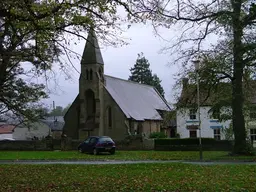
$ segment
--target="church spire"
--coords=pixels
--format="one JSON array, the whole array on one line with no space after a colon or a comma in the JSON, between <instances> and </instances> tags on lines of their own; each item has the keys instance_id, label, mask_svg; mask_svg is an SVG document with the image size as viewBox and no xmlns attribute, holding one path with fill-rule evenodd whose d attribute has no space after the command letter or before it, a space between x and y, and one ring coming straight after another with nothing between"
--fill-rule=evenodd
<instances>
[{"instance_id":1,"label":"church spire","mask_svg":"<svg viewBox=\"0 0 256 192\"><path fill-rule=\"evenodd\" d=\"M81 63L82 65L89 64L104 64L100 49L98 43L95 33L92 27L89 31L86 43L83 54Z\"/></svg>"}]
</instances>

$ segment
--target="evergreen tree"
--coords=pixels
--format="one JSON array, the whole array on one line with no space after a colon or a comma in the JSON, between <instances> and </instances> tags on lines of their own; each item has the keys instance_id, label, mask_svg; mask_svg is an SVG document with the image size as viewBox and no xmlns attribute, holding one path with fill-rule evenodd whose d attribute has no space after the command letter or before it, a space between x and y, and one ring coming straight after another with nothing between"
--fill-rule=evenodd
<instances>
[{"instance_id":1,"label":"evergreen tree","mask_svg":"<svg viewBox=\"0 0 256 192\"><path fill-rule=\"evenodd\" d=\"M157 89L160 94L164 97L164 90L162 86L161 85L161 81L157 75L156 74L152 75L152 72L150 68L150 64L149 62L142 53L137 55L139 56L138 57L134 66L130 69L131 73L131 77L130 75L128 79L129 80L136 82L153 86Z\"/></svg>"},{"instance_id":2,"label":"evergreen tree","mask_svg":"<svg viewBox=\"0 0 256 192\"><path fill-rule=\"evenodd\" d=\"M155 73L152 78L152 86L154 86L158 91L160 93L163 98L165 93L163 87L161 85L161 81L157 75Z\"/></svg>"},{"instance_id":3,"label":"evergreen tree","mask_svg":"<svg viewBox=\"0 0 256 192\"><path fill-rule=\"evenodd\" d=\"M149 67L150 67L150 65L148 61L143 55L143 53L139 54L138 55L138 59L137 57L136 63L133 68L130 69L131 73L131 77L130 75L129 80L140 83L144 84L151 85L152 77L152 73Z\"/></svg>"}]
</instances>

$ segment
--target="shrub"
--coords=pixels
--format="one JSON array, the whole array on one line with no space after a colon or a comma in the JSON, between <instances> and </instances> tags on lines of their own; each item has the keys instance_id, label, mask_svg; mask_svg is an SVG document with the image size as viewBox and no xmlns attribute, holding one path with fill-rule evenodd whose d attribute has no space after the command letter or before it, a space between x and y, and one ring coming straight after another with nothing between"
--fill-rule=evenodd
<instances>
[{"instance_id":1,"label":"shrub","mask_svg":"<svg viewBox=\"0 0 256 192\"><path fill-rule=\"evenodd\" d=\"M162 132L154 132L150 134L149 137L150 138L165 138L168 136L166 135Z\"/></svg>"}]
</instances>

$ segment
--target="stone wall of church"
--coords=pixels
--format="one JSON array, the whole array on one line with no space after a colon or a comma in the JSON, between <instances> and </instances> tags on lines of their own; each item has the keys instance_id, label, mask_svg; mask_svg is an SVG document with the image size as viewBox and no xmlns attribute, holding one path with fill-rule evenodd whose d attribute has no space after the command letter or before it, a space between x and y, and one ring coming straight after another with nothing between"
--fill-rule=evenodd
<instances>
[{"instance_id":1,"label":"stone wall of church","mask_svg":"<svg viewBox=\"0 0 256 192\"><path fill-rule=\"evenodd\" d=\"M161 121L153 121L147 120L143 122L142 132L147 136L151 135L149 134L155 132L160 132L160 127Z\"/></svg>"},{"instance_id":2,"label":"stone wall of church","mask_svg":"<svg viewBox=\"0 0 256 192\"><path fill-rule=\"evenodd\" d=\"M64 117L65 123L64 127L63 128L63 133L70 137L74 139L78 139L79 135L78 136L79 121L78 123L79 116L78 112L79 106L79 97L77 97L74 101L70 107L70 108Z\"/></svg>"},{"instance_id":3,"label":"stone wall of church","mask_svg":"<svg viewBox=\"0 0 256 192\"><path fill-rule=\"evenodd\" d=\"M113 99L107 91L108 90L104 89L104 135L112 137L115 141L120 141L124 139L127 135L128 131L126 130L128 129L125 123L126 118L124 114L120 108ZM109 122L109 107L111 111L111 122Z\"/></svg>"}]
</instances>

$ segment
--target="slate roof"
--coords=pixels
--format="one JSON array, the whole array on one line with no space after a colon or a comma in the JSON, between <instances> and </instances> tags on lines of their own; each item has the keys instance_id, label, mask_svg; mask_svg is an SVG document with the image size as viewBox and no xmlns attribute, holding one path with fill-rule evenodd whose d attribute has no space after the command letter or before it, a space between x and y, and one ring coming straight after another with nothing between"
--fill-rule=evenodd
<instances>
[{"instance_id":1,"label":"slate roof","mask_svg":"<svg viewBox=\"0 0 256 192\"><path fill-rule=\"evenodd\" d=\"M203 106L211 106L217 103L221 103L227 105L225 106L229 106L231 105L232 93L232 87L231 83L229 83L221 82L221 83L214 85L216 86L209 85L206 83L200 83L200 105ZM183 81L183 86L181 94L177 103L177 107L187 107L196 106L197 104L197 88L196 84L187 83L189 82L186 79L184 83ZM256 81L251 81L243 84L244 87L245 101L249 102L253 104L256 104L256 96L255 92L256 88Z\"/></svg>"},{"instance_id":2,"label":"slate roof","mask_svg":"<svg viewBox=\"0 0 256 192\"><path fill-rule=\"evenodd\" d=\"M40 120L44 123L50 127L52 131L62 131L65 123L64 121L64 117L62 116L55 116L55 121L53 116L50 117L48 117L43 120Z\"/></svg>"},{"instance_id":3,"label":"slate roof","mask_svg":"<svg viewBox=\"0 0 256 192\"><path fill-rule=\"evenodd\" d=\"M104 64L100 49L95 33L93 29L91 28L88 34L87 40L86 43L83 54L81 62L81 65L90 64Z\"/></svg>"},{"instance_id":4,"label":"slate roof","mask_svg":"<svg viewBox=\"0 0 256 192\"><path fill-rule=\"evenodd\" d=\"M149 120L163 120L157 110L170 111L170 108L164 98L162 98L158 92L154 87L134 82L105 75L106 84L105 87L108 92L119 106L126 116L128 118L132 118L138 121Z\"/></svg>"},{"instance_id":5,"label":"slate roof","mask_svg":"<svg viewBox=\"0 0 256 192\"><path fill-rule=\"evenodd\" d=\"M6 134L13 133L13 132L15 128L15 126L14 125L4 124L2 125L0 125L0 134Z\"/></svg>"}]
</instances>

